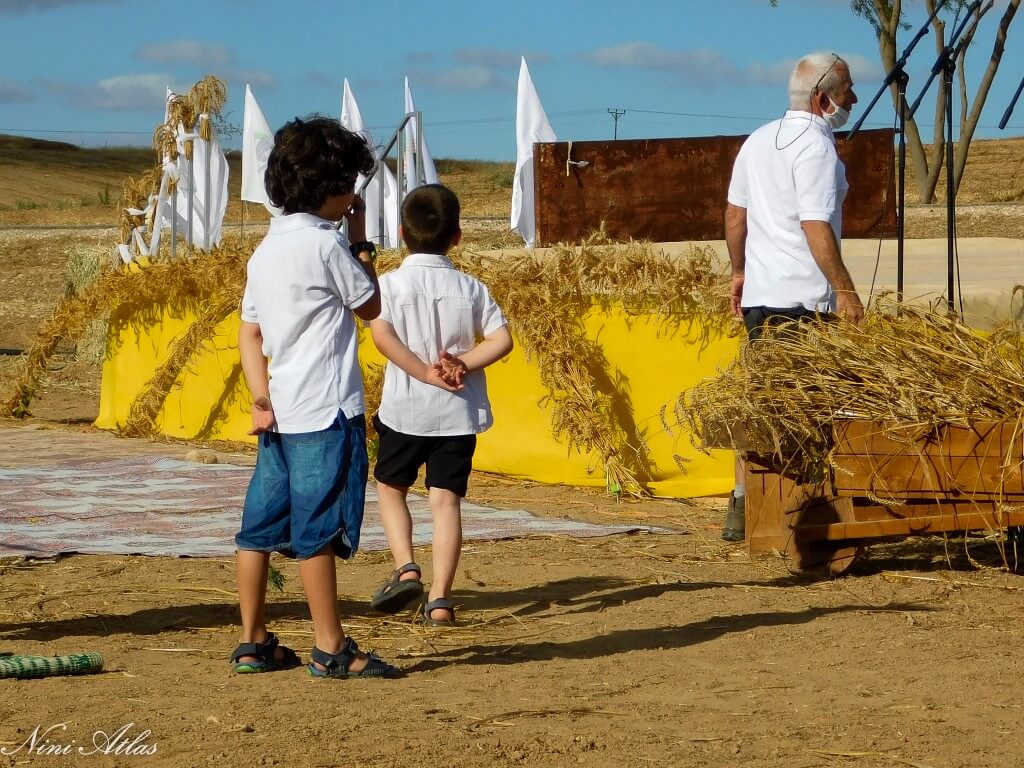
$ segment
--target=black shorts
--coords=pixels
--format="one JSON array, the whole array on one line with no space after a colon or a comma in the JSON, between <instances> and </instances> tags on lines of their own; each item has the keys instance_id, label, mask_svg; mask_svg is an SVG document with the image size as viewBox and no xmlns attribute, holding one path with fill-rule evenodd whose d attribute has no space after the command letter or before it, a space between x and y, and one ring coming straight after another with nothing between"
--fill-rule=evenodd
<instances>
[{"instance_id":1,"label":"black shorts","mask_svg":"<svg viewBox=\"0 0 1024 768\"><path fill-rule=\"evenodd\" d=\"M378 482L397 487L409 487L415 482L420 467L426 464L426 474L425 483L428 488L438 488L451 491L461 497L466 496L476 442L476 434L441 437L408 435L389 428L374 415L373 423L379 437L378 454L373 476Z\"/></svg>"},{"instance_id":2,"label":"black shorts","mask_svg":"<svg viewBox=\"0 0 1024 768\"><path fill-rule=\"evenodd\" d=\"M802 307L792 308L777 308L762 306L742 308L744 324L750 341L756 341L762 334L764 328L782 325L789 323L800 323L826 317L826 315Z\"/></svg>"}]
</instances>

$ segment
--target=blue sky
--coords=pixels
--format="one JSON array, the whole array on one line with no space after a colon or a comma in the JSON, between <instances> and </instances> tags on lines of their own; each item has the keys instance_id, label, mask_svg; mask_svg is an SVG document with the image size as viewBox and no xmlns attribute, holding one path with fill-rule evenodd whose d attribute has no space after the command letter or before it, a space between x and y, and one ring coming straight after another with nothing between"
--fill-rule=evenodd
<instances>
[{"instance_id":1,"label":"blue sky","mask_svg":"<svg viewBox=\"0 0 1024 768\"><path fill-rule=\"evenodd\" d=\"M863 108L883 78L873 30L849 11L849 0L781 0L774 10L768 0L517 0L370 1L357 3L244 0L183 0L168 4L120 0L0 0L0 131L89 145L148 145L153 128L162 117L165 85L183 91L205 74L218 75L229 86L228 121L241 126L245 82L249 82L271 126L313 111L338 116L343 78L349 78L364 117L379 142L388 135L403 113L403 78L408 75L434 157L514 159L515 86L520 55L527 58L539 95L560 140L611 139L614 122L608 108L627 110L618 122L619 138L744 134L785 110L787 76L796 57L813 50L836 51L850 60ZM1024 134L1024 98L1005 132L995 128L1024 73L1024 17L1011 27L1006 52L977 135L988 137ZM1004 0L985 19L974 55L968 59L968 81L975 82L988 55ZM910 63L912 99L922 87L935 56L930 37L916 48ZM868 125L892 125L893 109L887 96L870 115ZM903 0L915 30L926 19L923 0Z\"/></svg>"}]
</instances>

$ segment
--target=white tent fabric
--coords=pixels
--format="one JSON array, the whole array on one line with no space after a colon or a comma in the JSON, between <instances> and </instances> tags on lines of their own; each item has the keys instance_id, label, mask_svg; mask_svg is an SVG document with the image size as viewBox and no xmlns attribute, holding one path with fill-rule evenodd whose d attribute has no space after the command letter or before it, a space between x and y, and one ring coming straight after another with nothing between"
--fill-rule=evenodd
<instances>
[{"instance_id":1,"label":"white tent fabric","mask_svg":"<svg viewBox=\"0 0 1024 768\"><path fill-rule=\"evenodd\" d=\"M191 241L194 247L204 249L219 245L221 240L223 219L226 211L229 167L225 156L211 127L211 139L209 143L201 138L198 133L188 133L180 123L177 132L178 154L178 177L173 206L176 216L177 235L187 240L189 236L189 200L192 206ZM193 142L192 161L187 160L185 148L187 141ZM206 173L210 174L210 199L207 205L207 197ZM170 226L170 214L165 218L166 226ZM208 237L206 231L207 221L209 226ZM206 120L205 116L201 115L199 120Z\"/></svg>"},{"instance_id":2,"label":"white tent fabric","mask_svg":"<svg viewBox=\"0 0 1024 768\"><path fill-rule=\"evenodd\" d=\"M241 200L262 203L272 215L279 216L283 211L270 202L265 189L264 179L268 158L273 145L273 134L248 84L246 88L243 120Z\"/></svg>"},{"instance_id":3,"label":"white tent fabric","mask_svg":"<svg viewBox=\"0 0 1024 768\"><path fill-rule=\"evenodd\" d=\"M176 184L179 174L177 160L171 158L169 154L165 153L162 159L162 174L160 186L155 202L155 206L152 217L152 235L150 247L151 253L158 254L163 228L171 226L172 208L170 199L172 182ZM171 102L176 96L169 86L166 90L164 125L169 121L169 111Z\"/></svg>"},{"instance_id":4,"label":"white tent fabric","mask_svg":"<svg viewBox=\"0 0 1024 768\"><path fill-rule=\"evenodd\" d=\"M126 263L130 263L138 257L158 256L163 227L176 228L179 235L188 236L189 208L191 200L192 216L192 244L205 250L220 244L228 197L228 183L229 169L226 157L218 142L213 126L209 125L210 141L203 140L198 133L188 134L180 123L175 130L178 157L174 159L168 154L164 155L160 185L156 194L151 194L144 209L126 209L131 216L143 218L145 224L133 228L128 243L118 244L116 253ZM169 118L169 106L175 95L168 87L166 92L165 125ZM185 158L185 145L190 139L193 143L193 159L191 163ZM198 118L197 128L208 124L209 116L201 113ZM176 182L176 190L171 194L171 182ZM148 244L145 236L152 233Z\"/></svg>"},{"instance_id":5,"label":"white tent fabric","mask_svg":"<svg viewBox=\"0 0 1024 768\"><path fill-rule=\"evenodd\" d=\"M385 162L378 156L378 170L370 180L363 193L367 208L366 219L366 238L382 248L397 248L399 218L397 181ZM366 129L360 110L350 86L347 77L344 81L340 121L343 126L356 133L364 135L372 151L377 155L371 135ZM380 218L382 198L383 202L384 225L382 229ZM366 178L361 174L357 180L357 190Z\"/></svg>"},{"instance_id":6,"label":"white tent fabric","mask_svg":"<svg viewBox=\"0 0 1024 768\"><path fill-rule=\"evenodd\" d=\"M170 210L167 199L168 181L169 175L168 166L176 170L176 165L166 154L163 159L164 168L158 193L150 195L144 209L126 208L128 215L143 218L144 224L132 229L127 243L119 243L115 250L116 254L124 263L129 264L141 256L159 253L162 226L165 222L163 215L166 211L168 217ZM164 123L167 124L170 102L175 95L168 86L166 90ZM144 237L151 232L151 240L148 244Z\"/></svg>"},{"instance_id":7,"label":"white tent fabric","mask_svg":"<svg viewBox=\"0 0 1024 768\"><path fill-rule=\"evenodd\" d=\"M192 228L194 245L205 250L220 244L222 237L222 227L227 205L229 168L225 154L221 148L214 129L210 125L210 142L198 137L194 140L192 185L193 223ZM179 182L178 208L180 216L187 216L189 179L183 184ZM204 114L199 116L197 127L210 118Z\"/></svg>"},{"instance_id":8,"label":"white tent fabric","mask_svg":"<svg viewBox=\"0 0 1024 768\"><path fill-rule=\"evenodd\" d=\"M516 126L517 159L513 185L511 212L511 229L522 237L527 247L533 247L536 237L533 161L533 144L540 142L553 142L557 140L549 122L531 78L526 61L523 56L518 80Z\"/></svg>"},{"instance_id":9,"label":"white tent fabric","mask_svg":"<svg viewBox=\"0 0 1024 768\"><path fill-rule=\"evenodd\" d=\"M405 126L405 183L406 191L410 191L417 186L414 156L416 147L417 131L416 119L412 118ZM424 184L435 184L439 183L437 172L426 138L425 133L422 133L422 145L420 151L424 172ZM405 114L415 113L416 109L409 83L409 77L405 77Z\"/></svg>"}]
</instances>

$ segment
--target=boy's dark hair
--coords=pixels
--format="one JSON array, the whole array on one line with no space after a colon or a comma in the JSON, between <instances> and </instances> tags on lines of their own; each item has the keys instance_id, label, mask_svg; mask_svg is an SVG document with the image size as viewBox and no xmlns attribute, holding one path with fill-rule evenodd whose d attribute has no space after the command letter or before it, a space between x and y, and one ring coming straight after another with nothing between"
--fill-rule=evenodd
<instances>
[{"instance_id":1,"label":"boy's dark hair","mask_svg":"<svg viewBox=\"0 0 1024 768\"><path fill-rule=\"evenodd\" d=\"M337 120L319 115L311 115L303 119L298 118L285 124L276 132L265 175L265 187L271 202L288 213L315 212L323 206L329 196L353 193L358 174L368 175L373 172L376 164L374 155L363 137L343 127Z\"/></svg>"},{"instance_id":2,"label":"boy's dark hair","mask_svg":"<svg viewBox=\"0 0 1024 768\"><path fill-rule=\"evenodd\" d=\"M448 188L439 184L429 184L415 188L404 200L401 213L403 238L410 251L443 255L450 249L459 230L460 204L457 196Z\"/></svg>"}]
</instances>

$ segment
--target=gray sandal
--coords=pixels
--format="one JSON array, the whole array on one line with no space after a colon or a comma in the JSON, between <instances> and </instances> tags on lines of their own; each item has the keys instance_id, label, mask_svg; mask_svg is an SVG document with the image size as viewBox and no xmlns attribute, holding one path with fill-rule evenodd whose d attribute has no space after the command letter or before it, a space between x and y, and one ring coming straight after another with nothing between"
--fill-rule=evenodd
<instances>
[{"instance_id":1,"label":"gray sandal","mask_svg":"<svg viewBox=\"0 0 1024 768\"><path fill-rule=\"evenodd\" d=\"M359 652L358 645L351 637L347 637L342 649L337 654L330 654L314 647L310 657L312 661L307 666L310 675L319 678L396 678L401 676L401 670L383 660L371 651L367 655L367 663L365 667L357 672L350 671L351 664L356 658ZM316 664L320 664L324 669L317 668Z\"/></svg>"},{"instance_id":2,"label":"gray sandal","mask_svg":"<svg viewBox=\"0 0 1024 768\"><path fill-rule=\"evenodd\" d=\"M423 607L423 624L427 626L436 627L451 626L455 626L455 607L453 601L448 598L437 598L437 599L426 601ZM431 614L436 609L444 609L451 612L452 619L436 620L431 618Z\"/></svg>"},{"instance_id":3,"label":"gray sandal","mask_svg":"<svg viewBox=\"0 0 1024 768\"><path fill-rule=\"evenodd\" d=\"M420 598L423 594L423 585L421 579L421 569L416 563L410 562L393 571L388 580L379 586L372 596L370 603L371 609L381 612L391 614L399 612ZM416 579L401 580L401 575L414 571L417 575Z\"/></svg>"}]
</instances>

